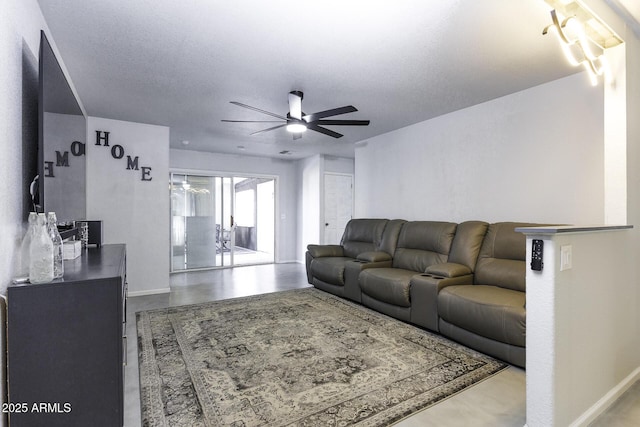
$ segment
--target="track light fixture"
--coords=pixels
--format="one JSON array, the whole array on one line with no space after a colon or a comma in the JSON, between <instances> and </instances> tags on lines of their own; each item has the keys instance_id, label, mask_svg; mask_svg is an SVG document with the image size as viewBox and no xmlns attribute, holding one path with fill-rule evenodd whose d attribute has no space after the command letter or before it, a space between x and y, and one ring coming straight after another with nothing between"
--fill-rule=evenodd
<instances>
[{"instance_id":1,"label":"track light fixture","mask_svg":"<svg viewBox=\"0 0 640 427\"><path fill-rule=\"evenodd\" d=\"M592 85L597 85L599 76L603 76L607 80L610 74L607 61L604 55L605 49L615 46L623 42L610 28L577 0L545 0L548 4L554 8L551 12L552 23L543 29L542 35L553 31L557 36L564 54L570 64L576 66L583 65L588 72Z\"/></svg>"}]
</instances>

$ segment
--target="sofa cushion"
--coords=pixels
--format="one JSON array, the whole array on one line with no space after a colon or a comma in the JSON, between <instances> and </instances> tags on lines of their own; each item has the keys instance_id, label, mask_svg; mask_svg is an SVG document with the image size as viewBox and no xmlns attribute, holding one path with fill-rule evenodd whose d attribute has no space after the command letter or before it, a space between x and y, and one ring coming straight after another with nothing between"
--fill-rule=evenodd
<instances>
[{"instance_id":1,"label":"sofa cushion","mask_svg":"<svg viewBox=\"0 0 640 427\"><path fill-rule=\"evenodd\" d=\"M313 276L323 281L331 284L344 286L345 282L344 278L345 264L348 262L352 261L352 258L344 257L322 257L320 258L314 258L311 262L311 271Z\"/></svg>"},{"instance_id":2,"label":"sofa cushion","mask_svg":"<svg viewBox=\"0 0 640 427\"><path fill-rule=\"evenodd\" d=\"M361 253L365 252L376 251L382 240L384 230L388 220L384 219L352 219L347 224L341 242L344 249L344 255L348 257L355 258Z\"/></svg>"},{"instance_id":3,"label":"sofa cushion","mask_svg":"<svg viewBox=\"0 0 640 427\"><path fill-rule=\"evenodd\" d=\"M462 223L458 224L449 255L448 262L460 264L467 266L473 272L475 268L479 253L489 224L481 221L467 221Z\"/></svg>"},{"instance_id":4,"label":"sofa cushion","mask_svg":"<svg viewBox=\"0 0 640 427\"><path fill-rule=\"evenodd\" d=\"M493 258L481 258L478 262L474 283L481 284L491 285L523 292L526 290L525 282L526 270L526 265L524 261Z\"/></svg>"},{"instance_id":5,"label":"sofa cushion","mask_svg":"<svg viewBox=\"0 0 640 427\"><path fill-rule=\"evenodd\" d=\"M378 249L379 251L383 251L393 256L397 247L399 235L403 225L408 221L395 218L394 220L389 220L386 225L382 236L382 240Z\"/></svg>"},{"instance_id":6,"label":"sofa cushion","mask_svg":"<svg viewBox=\"0 0 640 427\"><path fill-rule=\"evenodd\" d=\"M481 336L505 343L525 347L526 329L525 293L493 286L479 285L462 285L443 288L438 295L438 312L440 317L447 322Z\"/></svg>"},{"instance_id":7,"label":"sofa cushion","mask_svg":"<svg viewBox=\"0 0 640 427\"><path fill-rule=\"evenodd\" d=\"M362 292L377 300L390 304L403 307L411 307L410 294L410 281L412 277L416 275L415 271L406 270L397 268L375 268L365 270L361 273L359 279Z\"/></svg>"},{"instance_id":8,"label":"sofa cushion","mask_svg":"<svg viewBox=\"0 0 640 427\"><path fill-rule=\"evenodd\" d=\"M431 265L447 261L448 256L456 230L457 224L448 222L426 221L411 221L403 224L399 235L397 248L394 254L393 267L418 272L423 272Z\"/></svg>"},{"instance_id":9,"label":"sofa cushion","mask_svg":"<svg viewBox=\"0 0 640 427\"><path fill-rule=\"evenodd\" d=\"M528 223L503 222L490 224L482 245L476 266L474 283L482 285L492 285L523 292L526 290L525 279L526 267L525 263L526 253L526 238L523 233L515 232L515 228L536 225Z\"/></svg>"}]
</instances>

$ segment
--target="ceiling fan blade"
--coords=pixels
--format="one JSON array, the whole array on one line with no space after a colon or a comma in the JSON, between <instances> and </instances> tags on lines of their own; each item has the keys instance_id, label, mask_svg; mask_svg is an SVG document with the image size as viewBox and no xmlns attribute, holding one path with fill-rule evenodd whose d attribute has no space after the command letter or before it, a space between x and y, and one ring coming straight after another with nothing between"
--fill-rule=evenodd
<instances>
[{"instance_id":1,"label":"ceiling fan blade","mask_svg":"<svg viewBox=\"0 0 640 427\"><path fill-rule=\"evenodd\" d=\"M280 125L265 129L251 133L250 135L254 135L270 131L286 126L286 123Z\"/></svg>"},{"instance_id":2,"label":"ceiling fan blade","mask_svg":"<svg viewBox=\"0 0 640 427\"><path fill-rule=\"evenodd\" d=\"M231 120L223 119L220 121L224 122L239 123L281 123L281 121L277 120L253 121L255 120Z\"/></svg>"},{"instance_id":3,"label":"ceiling fan blade","mask_svg":"<svg viewBox=\"0 0 640 427\"><path fill-rule=\"evenodd\" d=\"M325 125L339 125L360 126L366 126L370 124L370 120L319 120L315 121L316 124Z\"/></svg>"},{"instance_id":4,"label":"ceiling fan blade","mask_svg":"<svg viewBox=\"0 0 640 427\"><path fill-rule=\"evenodd\" d=\"M300 120L302 119L302 104L301 106L303 96L302 92L298 91L293 91L288 94L289 110L289 115L293 118Z\"/></svg>"},{"instance_id":5,"label":"ceiling fan blade","mask_svg":"<svg viewBox=\"0 0 640 427\"><path fill-rule=\"evenodd\" d=\"M326 117L344 114L359 111L353 106L346 106L342 107L306 115L302 118L307 122L310 123Z\"/></svg>"},{"instance_id":6,"label":"ceiling fan blade","mask_svg":"<svg viewBox=\"0 0 640 427\"><path fill-rule=\"evenodd\" d=\"M293 140L301 139L302 137L302 133L293 133Z\"/></svg>"},{"instance_id":7,"label":"ceiling fan blade","mask_svg":"<svg viewBox=\"0 0 640 427\"><path fill-rule=\"evenodd\" d=\"M241 102L230 101L232 104L249 109L255 111L268 115L284 120L287 120L287 118L274 113L273 113L263 110L245 104L239 103Z\"/></svg>"},{"instance_id":8,"label":"ceiling fan blade","mask_svg":"<svg viewBox=\"0 0 640 427\"><path fill-rule=\"evenodd\" d=\"M343 136L342 134L333 131L325 128L321 127L314 123L307 124L307 128L326 135L331 136L335 138L339 138Z\"/></svg>"}]
</instances>

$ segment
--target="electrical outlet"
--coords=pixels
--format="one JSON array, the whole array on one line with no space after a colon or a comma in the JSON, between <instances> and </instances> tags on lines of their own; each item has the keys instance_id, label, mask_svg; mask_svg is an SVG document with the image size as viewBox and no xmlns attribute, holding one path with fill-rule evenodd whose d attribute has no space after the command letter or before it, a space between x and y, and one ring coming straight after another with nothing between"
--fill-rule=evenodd
<instances>
[{"instance_id":1,"label":"electrical outlet","mask_svg":"<svg viewBox=\"0 0 640 427\"><path fill-rule=\"evenodd\" d=\"M560 247L560 257L561 255L560 271L562 271L567 270L572 268L572 246L570 245L565 245Z\"/></svg>"}]
</instances>

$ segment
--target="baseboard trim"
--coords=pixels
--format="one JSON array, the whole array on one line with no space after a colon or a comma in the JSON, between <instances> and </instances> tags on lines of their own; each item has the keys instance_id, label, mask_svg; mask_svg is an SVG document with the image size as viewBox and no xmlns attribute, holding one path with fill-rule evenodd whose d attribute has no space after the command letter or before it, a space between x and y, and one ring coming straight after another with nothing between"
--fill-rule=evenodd
<instances>
[{"instance_id":1,"label":"baseboard trim","mask_svg":"<svg viewBox=\"0 0 640 427\"><path fill-rule=\"evenodd\" d=\"M279 260L278 259L277 264L291 263L295 263L301 264L305 263L298 260Z\"/></svg>"},{"instance_id":2,"label":"baseboard trim","mask_svg":"<svg viewBox=\"0 0 640 427\"><path fill-rule=\"evenodd\" d=\"M638 367L619 383L608 392L591 407L586 411L572 423L571 422L570 427L587 426L605 411L640 378L640 367Z\"/></svg>"},{"instance_id":3,"label":"baseboard trim","mask_svg":"<svg viewBox=\"0 0 640 427\"><path fill-rule=\"evenodd\" d=\"M127 297L131 297L142 296L148 295L161 294L168 293L170 292L170 288L166 287L168 288L161 288L148 290L140 291L128 291Z\"/></svg>"}]
</instances>

